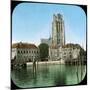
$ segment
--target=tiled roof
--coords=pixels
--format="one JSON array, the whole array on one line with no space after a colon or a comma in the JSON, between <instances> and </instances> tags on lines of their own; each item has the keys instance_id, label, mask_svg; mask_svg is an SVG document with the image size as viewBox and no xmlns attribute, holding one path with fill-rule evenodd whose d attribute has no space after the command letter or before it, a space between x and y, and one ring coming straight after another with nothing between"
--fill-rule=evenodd
<instances>
[{"instance_id":1,"label":"tiled roof","mask_svg":"<svg viewBox=\"0 0 90 90\"><path fill-rule=\"evenodd\" d=\"M21 43L16 43L12 44L12 48L26 48L37 49L36 45L34 44L25 43L19 42Z\"/></svg>"},{"instance_id":2,"label":"tiled roof","mask_svg":"<svg viewBox=\"0 0 90 90\"><path fill-rule=\"evenodd\" d=\"M80 48L80 46L81 45L77 44L68 43L68 44L61 46L64 48Z\"/></svg>"}]
</instances>

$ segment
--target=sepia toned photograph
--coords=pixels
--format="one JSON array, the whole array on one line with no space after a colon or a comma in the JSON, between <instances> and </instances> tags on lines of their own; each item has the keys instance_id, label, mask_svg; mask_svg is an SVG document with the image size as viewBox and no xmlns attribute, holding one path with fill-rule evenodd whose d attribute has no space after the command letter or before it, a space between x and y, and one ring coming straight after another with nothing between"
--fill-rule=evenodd
<instances>
[{"instance_id":1,"label":"sepia toned photograph","mask_svg":"<svg viewBox=\"0 0 90 90\"><path fill-rule=\"evenodd\" d=\"M86 85L87 83L87 6L83 5L66 4L54 3L50 3L32 2L28 2L12 1L11 10L11 88L23 89L34 88L53 87L82 85Z\"/></svg>"}]
</instances>

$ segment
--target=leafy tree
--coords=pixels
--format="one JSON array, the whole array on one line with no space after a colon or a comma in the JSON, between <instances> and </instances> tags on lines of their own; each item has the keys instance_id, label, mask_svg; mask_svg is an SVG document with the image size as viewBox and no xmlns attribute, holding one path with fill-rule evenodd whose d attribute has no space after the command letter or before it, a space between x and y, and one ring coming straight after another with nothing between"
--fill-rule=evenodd
<instances>
[{"instance_id":1,"label":"leafy tree","mask_svg":"<svg viewBox=\"0 0 90 90\"><path fill-rule=\"evenodd\" d=\"M40 57L41 61L46 61L47 59L45 58L48 58L49 52L49 46L47 44L43 43L42 42L39 46L40 53Z\"/></svg>"}]
</instances>

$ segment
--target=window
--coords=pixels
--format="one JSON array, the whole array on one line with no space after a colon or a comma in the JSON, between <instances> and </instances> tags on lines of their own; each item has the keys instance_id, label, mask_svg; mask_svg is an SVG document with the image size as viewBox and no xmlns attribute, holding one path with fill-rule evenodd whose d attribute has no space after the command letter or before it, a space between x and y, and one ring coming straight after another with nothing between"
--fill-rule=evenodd
<instances>
[{"instance_id":1,"label":"window","mask_svg":"<svg viewBox=\"0 0 90 90\"><path fill-rule=\"evenodd\" d=\"M73 55L70 55L70 59L72 56Z\"/></svg>"},{"instance_id":2,"label":"window","mask_svg":"<svg viewBox=\"0 0 90 90\"><path fill-rule=\"evenodd\" d=\"M21 51L18 51L18 55L20 52Z\"/></svg>"},{"instance_id":3,"label":"window","mask_svg":"<svg viewBox=\"0 0 90 90\"><path fill-rule=\"evenodd\" d=\"M21 52L22 54L22 51Z\"/></svg>"},{"instance_id":4,"label":"window","mask_svg":"<svg viewBox=\"0 0 90 90\"><path fill-rule=\"evenodd\" d=\"M25 51L24 52L25 54Z\"/></svg>"},{"instance_id":5,"label":"window","mask_svg":"<svg viewBox=\"0 0 90 90\"><path fill-rule=\"evenodd\" d=\"M28 54L28 51L27 52Z\"/></svg>"}]
</instances>

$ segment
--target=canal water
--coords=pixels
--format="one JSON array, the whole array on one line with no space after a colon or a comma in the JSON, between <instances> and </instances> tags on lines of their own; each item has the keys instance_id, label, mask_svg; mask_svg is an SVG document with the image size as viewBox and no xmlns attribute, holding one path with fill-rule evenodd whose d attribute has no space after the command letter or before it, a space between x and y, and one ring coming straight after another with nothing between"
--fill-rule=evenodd
<instances>
[{"instance_id":1,"label":"canal water","mask_svg":"<svg viewBox=\"0 0 90 90\"><path fill-rule=\"evenodd\" d=\"M40 87L55 86L70 85L74 85L79 83L84 79L86 72L86 66L84 65L83 64L82 68L80 64L78 67L74 65L39 65L35 68L37 69L33 69L32 65L28 65L27 69L13 70L11 72L11 76L14 83L16 85L21 88L25 88Z\"/></svg>"}]
</instances>

